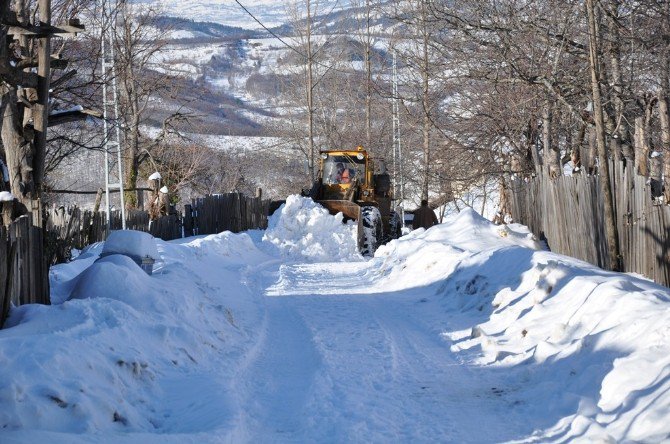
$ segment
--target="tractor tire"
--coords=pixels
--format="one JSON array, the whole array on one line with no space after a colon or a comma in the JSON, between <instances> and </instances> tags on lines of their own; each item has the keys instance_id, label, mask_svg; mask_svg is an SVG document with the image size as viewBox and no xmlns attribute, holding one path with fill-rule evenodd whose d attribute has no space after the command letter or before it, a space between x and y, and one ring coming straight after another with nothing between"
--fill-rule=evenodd
<instances>
[{"instance_id":1,"label":"tractor tire","mask_svg":"<svg viewBox=\"0 0 670 444\"><path fill-rule=\"evenodd\" d=\"M401 237L402 233L402 220L400 215L396 211L392 211L390 214L389 225L390 231L388 235L389 240L397 239Z\"/></svg>"},{"instance_id":2,"label":"tractor tire","mask_svg":"<svg viewBox=\"0 0 670 444\"><path fill-rule=\"evenodd\" d=\"M362 255L368 257L372 257L382 241L382 219L378 208L373 206L366 206L361 208L360 213L358 237L359 243L359 249Z\"/></svg>"}]
</instances>

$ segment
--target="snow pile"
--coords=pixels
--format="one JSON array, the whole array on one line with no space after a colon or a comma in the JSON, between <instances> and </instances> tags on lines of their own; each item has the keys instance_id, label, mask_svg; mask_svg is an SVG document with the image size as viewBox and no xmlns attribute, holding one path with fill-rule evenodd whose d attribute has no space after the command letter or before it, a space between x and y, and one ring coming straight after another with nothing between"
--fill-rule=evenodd
<instances>
[{"instance_id":1,"label":"snow pile","mask_svg":"<svg viewBox=\"0 0 670 444\"><path fill-rule=\"evenodd\" d=\"M540 442L579 439L602 442L629 440L640 442L658 442L670 437L670 426L667 421L670 402L670 291L649 281L628 275L608 272L574 259L543 251L523 226L497 227L471 211L464 211L444 224L426 231L418 230L377 250L372 273L377 277L377 290L401 290L425 295L423 300L440 303L443 318L434 325L451 344L451 350L475 367L505 370L505 387L496 389L509 395L507 401L514 407L508 414L510 418L526 418L533 423L535 431L525 439Z\"/></svg>"},{"instance_id":2,"label":"snow pile","mask_svg":"<svg viewBox=\"0 0 670 444\"><path fill-rule=\"evenodd\" d=\"M375 254L376 273L385 277L377 284L386 290L398 290L419 285L427 285L449 276L461 262L474 255L491 256L495 250L505 247L512 248L540 249L540 245L526 227L516 224L504 226L496 226L469 208L448 217L444 223L432 227L428 230L421 229L415 230L400 238L380 247ZM513 264L507 264L514 270ZM407 276L413 276L407 281Z\"/></svg>"},{"instance_id":3,"label":"snow pile","mask_svg":"<svg viewBox=\"0 0 670 444\"><path fill-rule=\"evenodd\" d=\"M99 259L102 244L86 250L73 262L53 267L51 277L53 306L26 305L13 309L0 338L0 442L126 442L136 432L135 442L147 442L146 431L165 437L173 433L205 433L226 422L232 394L223 389L236 371L231 363L241 359L259 319L254 304L249 300L249 288L239 281L246 265L268 258L255 247L247 234L224 233L204 238L170 243L157 240L162 267L149 277L129 256L114 254ZM196 399L188 400L188 393L197 393ZM183 438L175 437L172 442L183 442Z\"/></svg>"},{"instance_id":4,"label":"snow pile","mask_svg":"<svg viewBox=\"0 0 670 444\"><path fill-rule=\"evenodd\" d=\"M62 265L51 267L49 271L51 302L53 304L59 304L68 299L75 285L77 284L80 274L93 264L99 257L99 256L105 244L102 242L90 245L80 252L76 259L66 265Z\"/></svg>"},{"instance_id":5,"label":"snow pile","mask_svg":"<svg viewBox=\"0 0 670 444\"><path fill-rule=\"evenodd\" d=\"M243 266L247 264L260 263L266 261L270 258L259 249L257 245L247 233L242 233L236 234L229 231L221 233L202 237L191 240L184 244L191 248L194 253L199 260L209 260L215 262L219 262L223 260L226 268Z\"/></svg>"},{"instance_id":6,"label":"snow pile","mask_svg":"<svg viewBox=\"0 0 670 444\"><path fill-rule=\"evenodd\" d=\"M295 195L287 197L286 202L271 216L263 240L271 243L276 246L284 257L291 258L295 260L308 260L314 262L328 262L362 260L357 250L357 226L353 223L343 224L343 216L340 212L334 217L324 208L316 203L312 199Z\"/></svg>"},{"instance_id":7,"label":"snow pile","mask_svg":"<svg viewBox=\"0 0 670 444\"><path fill-rule=\"evenodd\" d=\"M548 429L534 433L539 441L583 437L591 441L614 442L625 440L656 442L668 437L670 430L666 420L670 407L670 295L668 290L642 279L607 272L577 261L549 253L537 253L522 260L525 270L519 278L497 278L493 275L474 275L469 282L484 293L471 294L481 303L493 310L488 320L471 329L446 334L454 341L453 351L475 350L474 363L510 368L525 382L518 386L520 398L530 406L541 406L548 417L559 418ZM542 403L547 399L553 400L549 405ZM514 257L507 255L507 263Z\"/></svg>"},{"instance_id":8,"label":"snow pile","mask_svg":"<svg viewBox=\"0 0 670 444\"><path fill-rule=\"evenodd\" d=\"M112 254L100 258L80 274L70 294L70 299L102 298L115 299L126 303L136 308L144 310L151 310L155 305L155 299L160 296L152 287L152 280L133 259L125 255L117 254Z\"/></svg>"},{"instance_id":9,"label":"snow pile","mask_svg":"<svg viewBox=\"0 0 670 444\"><path fill-rule=\"evenodd\" d=\"M110 233L104 245L101 255L104 256L112 254L119 254L128 256L132 258L139 259L146 257L156 260L160 257L157 250L155 241L152 235L145 232L133 230L115 230Z\"/></svg>"}]
</instances>

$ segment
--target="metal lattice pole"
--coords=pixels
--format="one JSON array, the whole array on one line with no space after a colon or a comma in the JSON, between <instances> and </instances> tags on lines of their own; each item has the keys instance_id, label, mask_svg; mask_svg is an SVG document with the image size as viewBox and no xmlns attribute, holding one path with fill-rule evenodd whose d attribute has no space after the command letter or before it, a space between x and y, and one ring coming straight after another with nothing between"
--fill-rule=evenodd
<instances>
[{"instance_id":1,"label":"metal lattice pole","mask_svg":"<svg viewBox=\"0 0 670 444\"><path fill-rule=\"evenodd\" d=\"M400 140L399 100L398 87L397 62L395 50L393 52L393 65L392 80L393 120L393 172L394 196L400 196L400 209L402 223L404 227L404 186L402 166L402 152Z\"/></svg>"},{"instance_id":2,"label":"metal lattice pole","mask_svg":"<svg viewBox=\"0 0 670 444\"><path fill-rule=\"evenodd\" d=\"M107 217L107 228L111 231L111 207L110 192L118 189L120 197L120 207L122 223L122 229L126 229L125 207L123 181L122 153L118 99L118 89L115 62L114 36L118 4L115 0L102 0L102 8L103 20L101 30L101 61L103 92L103 121L104 143L105 183L105 197Z\"/></svg>"}]
</instances>

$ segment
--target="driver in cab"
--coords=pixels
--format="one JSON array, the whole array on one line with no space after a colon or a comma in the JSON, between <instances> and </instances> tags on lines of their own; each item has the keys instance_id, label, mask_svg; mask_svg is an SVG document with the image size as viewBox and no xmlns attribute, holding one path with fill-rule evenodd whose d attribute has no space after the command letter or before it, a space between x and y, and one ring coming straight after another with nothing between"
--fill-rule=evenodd
<instances>
[{"instance_id":1,"label":"driver in cab","mask_svg":"<svg viewBox=\"0 0 670 444\"><path fill-rule=\"evenodd\" d=\"M351 174L350 169L344 167L344 164L340 162L340 163L337 164L337 170L336 179L337 183L342 184L347 184L351 183L351 179L352 175Z\"/></svg>"}]
</instances>

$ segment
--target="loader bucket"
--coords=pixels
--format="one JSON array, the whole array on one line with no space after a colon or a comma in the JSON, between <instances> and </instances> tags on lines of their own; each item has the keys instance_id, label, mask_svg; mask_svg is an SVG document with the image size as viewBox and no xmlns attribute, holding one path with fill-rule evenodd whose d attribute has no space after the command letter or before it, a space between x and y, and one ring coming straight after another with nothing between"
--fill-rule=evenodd
<instances>
[{"instance_id":1,"label":"loader bucket","mask_svg":"<svg viewBox=\"0 0 670 444\"><path fill-rule=\"evenodd\" d=\"M338 212L342 212L345 218L353 220L358 220L360 216L360 206L353 202L345 200L319 200L317 202L329 211L333 215L337 214Z\"/></svg>"}]
</instances>

